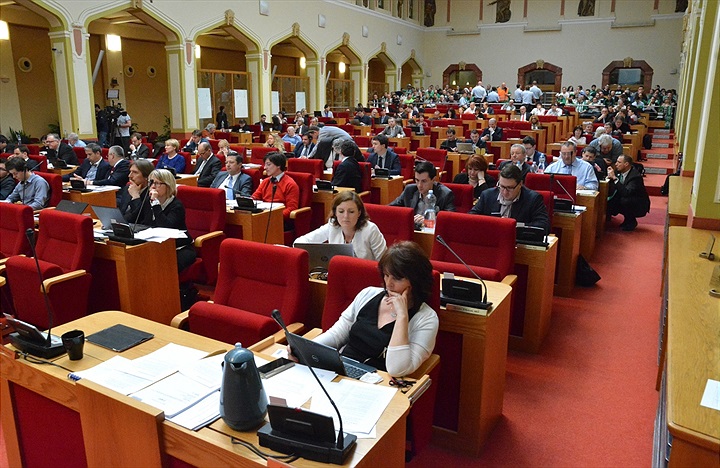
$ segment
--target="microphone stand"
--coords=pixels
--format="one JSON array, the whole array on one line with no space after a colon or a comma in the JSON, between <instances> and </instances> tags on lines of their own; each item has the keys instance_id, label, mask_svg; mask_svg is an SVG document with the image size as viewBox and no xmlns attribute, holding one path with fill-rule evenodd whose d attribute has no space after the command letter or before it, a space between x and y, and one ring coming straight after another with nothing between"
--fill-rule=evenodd
<instances>
[{"instance_id":1,"label":"microphone stand","mask_svg":"<svg viewBox=\"0 0 720 468\"><path fill-rule=\"evenodd\" d=\"M487 295L487 286L483 279L472 270L463 260L445 241L440 235L436 235L436 240L458 259L468 270L472 275L480 281L483 287L484 291L482 301L479 308L488 308L493 304L490 302L488 302Z\"/></svg>"},{"instance_id":2,"label":"microphone stand","mask_svg":"<svg viewBox=\"0 0 720 468\"><path fill-rule=\"evenodd\" d=\"M575 201L575 197L573 197L559 180L555 179L555 175L554 173L550 173L551 186L551 190L552 190L554 194L554 190L552 188L553 183L557 183L563 191L569 197L572 204L570 208L572 210L574 210L576 202ZM556 199L557 201L557 196Z\"/></svg>"}]
</instances>

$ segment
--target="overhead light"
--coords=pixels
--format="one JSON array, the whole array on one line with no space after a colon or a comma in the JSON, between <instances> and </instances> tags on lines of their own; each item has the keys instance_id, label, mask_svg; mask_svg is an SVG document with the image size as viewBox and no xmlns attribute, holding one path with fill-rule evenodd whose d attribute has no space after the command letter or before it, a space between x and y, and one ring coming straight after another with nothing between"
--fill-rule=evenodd
<instances>
[{"instance_id":1,"label":"overhead light","mask_svg":"<svg viewBox=\"0 0 720 468\"><path fill-rule=\"evenodd\" d=\"M306 59L303 55L303 57L300 57L300 68L302 69L306 69Z\"/></svg>"},{"instance_id":2,"label":"overhead light","mask_svg":"<svg viewBox=\"0 0 720 468\"><path fill-rule=\"evenodd\" d=\"M107 35L107 44L108 50L118 52L122 50L121 40L121 36L115 35L109 34L111 35Z\"/></svg>"},{"instance_id":3,"label":"overhead light","mask_svg":"<svg viewBox=\"0 0 720 468\"><path fill-rule=\"evenodd\" d=\"M201 57L201 46L199 45L195 45L195 57L196 59L200 59Z\"/></svg>"},{"instance_id":4,"label":"overhead light","mask_svg":"<svg viewBox=\"0 0 720 468\"><path fill-rule=\"evenodd\" d=\"M456 81L454 79L452 82L453 87L454 86L456 85Z\"/></svg>"},{"instance_id":5,"label":"overhead light","mask_svg":"<svg viewBox=\"0 0 720 468\"><path fill-rule=\"evenodd\" d=\"M346 64L343 62L339 62L338 69L340 74L344 74L346 70Z\"/></svg>"},{"instance_id":6,"label":"overhead light","mask_svg":"<svg viewBox=\"0 0 720 468\"><path fill-rule=\"evenodd\" d=\"M7 22L0 20L0 40L8 40L10 39L9 35L9 31L8 24Z\"/></svg>"}]
</instances>

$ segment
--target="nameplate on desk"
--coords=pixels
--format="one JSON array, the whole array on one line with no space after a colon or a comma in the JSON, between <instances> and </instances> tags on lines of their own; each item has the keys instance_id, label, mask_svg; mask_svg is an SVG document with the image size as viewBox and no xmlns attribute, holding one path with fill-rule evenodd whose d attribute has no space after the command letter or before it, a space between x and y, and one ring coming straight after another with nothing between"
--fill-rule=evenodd
<instances>
[{"instance_id":1,"label":"nameplate on desk","mask_svg":"<svg viewBox=\"0 0 720 468\"><path fill-rule=\"evenodd\" d=\"M445 306L446 310L460 312L474 315L483 316L489 316L489 309L482 309L473 307L465 306L457 304L447 303Z\"/></svg>"}]
</instances>

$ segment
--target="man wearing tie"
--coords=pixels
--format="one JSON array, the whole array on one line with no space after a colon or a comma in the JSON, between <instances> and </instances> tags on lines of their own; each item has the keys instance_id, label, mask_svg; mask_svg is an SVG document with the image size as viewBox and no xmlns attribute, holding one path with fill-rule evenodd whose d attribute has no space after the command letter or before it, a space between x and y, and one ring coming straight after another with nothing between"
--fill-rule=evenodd
<instances>
[{"instance_id":1,"label":"man wearing tie","mask_svg":"<svg viewBox=\"0 0 720 468\"><path fill-rule=\"evenodd\" d=\"M77 180L84 180L86 184L91 183L96 179L101 180L107 179L111 170L110 165L102 158L101 147L94 143L88 143L84 149L86 157L82 164L71 174L63 175L63 181L66 182L72 179Z\"/></svg>"},{"instance_id":2,"label":"man wearing tie","mask_svg":"<svg viewBox=\"0 0 720 468\"><path fill-rule=\"evenodd\" d=\"M148 158L149 154L148 147L142 143L142 135L139 133L134 133L131 137L129 146L130 152L130 159L134 160L140 158Z\"/></svg>"},{"instance_id":3,"label":"man wearing tie","mask_svg":"<svg viewBox=\"0 0 720 468\"><path fill-rule=\"evenodd\" d=\"M523 106L520 107L519 112L519 116L518 120L523 121L529 121L530 115L531 114L527 111L527 107L523 105Z\"/></svg>"},{"instance_id":4,"label":"man wearing tie","mask_svg":"<svg viewBox=\"0 0 720 468\"><path fill-rule=\"evenodd\" d=\"M513 144L510 149L510 155L511 159L503 162L498 166L498 170L502 171L507 166L515 165L521 172L521 179L524 181L526 175L530 172L536 173L537 168L535 165L531 165L526 162L526 149L524 145L520 144Z\"/></svg>"},{"instance_id":5,"label":"man wearing tie","mask_svg":"<svg viewBox=\"0 0 720 468\"><path fill-rule=\"evenodd\" d=\"M211 188L219 188L225 190L226 194L226 199L233 200L239 195L249 197L252 195L252 181L250 176L241 172L242 166L238 159L237 153L226 156L226 171L219 172L210 185Z\"/></svg>"},{"instance_id":6,"label":"man wearing tie","mask_svg":"<svg viewBox=\"0 0 720 468\"><path fill-rule=\"evenodd\" d=\"M497 121L495 118L491 118L488 123L489 126L482 132L481 136L481 140L486 143L489 141L501 141L503 136L502 129L503 128L497 127Z\"/></svg>"},{"instance_id":7,"label":"man wearing tie","mask_svg":"<svg viewBox=\"0 0 720 468\"><path fill-rule=\"evenodd\" d=\"M614 167L608 166L608 177L610 181L607 211L608 215L613 216L621 213L624 217L624 221L620 226L623 231L633 231L637 226L637 218L646 216L650 209L650 200L643 181L643 176L633 167L633 159L626 155L620 155L617 159Z\"/></svg>"},{"instance_id":8,"label":"man wearing tie","mask_svg":"<svg viewBox=\"0 0 720 468\"><path fill-rule=\"evenodd\" d=\"M210 144L206 142L201 142L198 147L195 175L198 175L198 181L197 185L200 187L209 187L220 170L222 166L221 160L214 155Z\"/></svg>"},{"instance_id":9,"label":"man wearing tie","mask_svg":"<svg viewBox=\"0 0 720 468\"><path fill-rule=\"evenodd\" d=\"M373 151L369 156L367 162L370 163L372 168L381 168L388 169L390 175L399 175L401 170L400 160L397 154L387 147L388 143L388 138L384 135L380 134L373 137L372 140Z\"/></svg>"},{"instance_id":10,"label":"man wearing tie","mask_svg":"<svg viewBox=\"0 0 720 468\"><path fill-rule=\"evenodd\" d=\"M111 165L111 169L106 179L95 178L94 185L109 185L123 187L129 182L129 163L125 157L124 147L117 145L109 147L107 162ZM120 195L118 191L118 196Z\"/></svg>"},{"instance_id":11,"label":"man wearing tie","mask_svg":"<svg viewBox=\"0 0 720 468\"><path fill-rule=\"evenodd\" d=\"M313 134L302 134L302 143L295 146L294 151L295 157L300 158L308 158L315 146L313 142Z\"/></svg>"},{"instance_id":12,"label":"man wearing tie","mask_svg":"<svg viewBox=\"0 0 720 468\"><path fill-rule=\"evenodd\" d=\"M545 173L573 175L577 178L577 184L576 186L578 190L598 190L599 184L593 166L587 162L576 157L576 147L573 142L567 141L561 145L560 154L560 160L555 161L545 169Z\"/></svg>"}]
</instances>

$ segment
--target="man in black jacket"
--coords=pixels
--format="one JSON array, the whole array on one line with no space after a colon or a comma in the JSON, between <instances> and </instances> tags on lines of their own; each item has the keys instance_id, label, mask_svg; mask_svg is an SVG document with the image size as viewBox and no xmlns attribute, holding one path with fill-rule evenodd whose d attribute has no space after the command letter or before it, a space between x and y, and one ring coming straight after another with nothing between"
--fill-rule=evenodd
<instances>
[{"instance_id":1,"label":"man in black jacket","mask_svg":"<svg viewBox=\"0 0 720 468\"><path fill-rule=\"evenodd\" d=\"M95 180L102 180L107 179L110 173L111 169L110 165L102 157L102 150L100 146L94 143L90 143L84 148L86 157L82 164L72 173L63 175L62 180L66 182L72 179L79 180L83 180L87 183L91 183Z\"/></svg>"},{"instance_id":2,"label":"man in black jacket","mask_svg":"<svg viewBox=\"0 0 720 468\"><path fill-rule=\"evenodd\" d=\"M607 211L612 216L619 214L624 215L624 221L620 226L623 231L633 231L637 226L637 217L643 217L650 211L650 200L643 182L643 177L633 166L632 157L625 155L619 155L615 164L615 169L611 166L607 169L610 182Z\"/></svg>"},{"instance_id":3,"label":"man in black jacket","mask_svg":"<svg viewBox=\"0 0 720 468\"><path fill-rule=\"evenodd\" d=\"M210 187L213 181L222 168L222 162L213 154L211 145L206 142L199 143L196 164L196 168L194 174L198 175L198 187Z\"/></svg>"},{"instance_id":4,"label":"man in black jacket","mask_svg":"<svg viewBox=\"0 0 720 468\"><path fill-rule=\"evenodd\" d=\"M47 158L50 163L55 164L57 160L61 160L70 165L78 165L78 159L73 149L68 144L62 143L59 135L52 133L47 135L46 142L48 149Z\"/></svg>"},{"instance_id":5,"label":"man in black jacket","mask_svg":"<svg viewBox=\"0 0 720 468\"><path fill-rule=\"evenodd\" d=\"M415 212L414 220L416 225L422 225L424 218L426 196L431 189L436 199L436 211L455 211L454 200L454 193L447 187L438 182L434 182L437 172L435 167L430 161L420 161L415 166L415 183L407 185L401 194L389 205L392 206L411 207Z\"/></svg>"},{"instance_id":6,"label":"man in black jacket","mask_svg":"<svg viewBox=\"0 0 720 468\"><path fill-rule=\"evenodd\" d=\"M550 220L542 197L539 193L524 187L521 170L515 164L509 164L501 170L497 187L483 191L476 204L468 213L512 218L527 225L544 228L546 236L550 230Z\"/></svg>"},{"instance_id":7,"label":"man in black jacket","mask_svg":"<svg viewBox=\"0 0 720 468\"><path fill-rule=\"evenodd\" d=\"M340 147L342 158L341 162L335 169L332 181L333 186L346 187L353 187L358 194L362 191L362 172L359 163L355 157L357 146L353 140L346 140L342 142Z\"/></svg>"}]
</instances>

